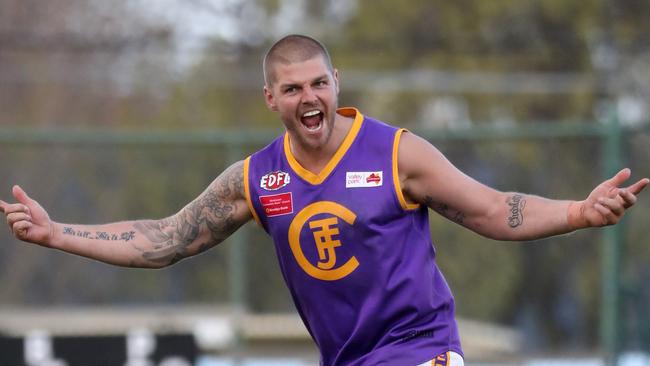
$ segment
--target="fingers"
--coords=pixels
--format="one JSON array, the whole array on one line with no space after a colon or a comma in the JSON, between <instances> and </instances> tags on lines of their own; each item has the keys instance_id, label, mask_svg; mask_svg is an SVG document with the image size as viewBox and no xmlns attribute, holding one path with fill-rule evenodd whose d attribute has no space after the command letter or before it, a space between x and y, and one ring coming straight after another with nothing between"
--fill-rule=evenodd
<instances>
[{"instance_id":1,"label":"fingers","mask_svg":"<svg viewBox=\"0 0 650 366\"><path fill-rule=\"evenodd\" d=\"M31 222L32 219L31 216L26 213L22 212L14 212L16 213L11 213L7 215L7 222L11 228L14 224L21 221L26 221Z\"/></svg>"},{"instance_id":2,"label":"fingers","mask_svg":"<svg viewBox=\"0 0 650 366\"><path fill-rule=\"evenodd\" d=\"M27 194L20 186L16 185L14 185L12 189L12 192L15 198L21 203L26 205L30 203L32 201Z\"/></svg>"},{"instance_id":3,"label":"fingers","mask_svg":"<svg viewBox=\"0 0 650 366\"><path fill-rule=\"evenodd\" d=\"M9 204L5 202L2 202L2 209L6 216L7 215L17 212L23 212L29 214L30 214L30 210L29 207L21 203Z\"/></svg>"},{"instance_id":4,"label":"fingers","mask_svg":"<svg viewBox=\"0 0 650 366\"><path fill-rule=\"evenodd\" d=\"M19 202L11 204L4 201L0 200L0 210L7 215L16 212L24 212L30 214L29 204L33 203L33 202L22 189L17 185L13 187L12 192L14 196Z\"/></svg>"},{"instance_id":5,"label":"fingers","mask_svg":"<svg viewBox=\"0 0 650 366\"><path fill-rule=\"evenodd\" d=\"M619 186L627 180L631 175L631 170L628 168L624 168L606 182L613 186L617 187Z\"/></svg>"},{"instance_id":6,"label":"fingers","mask_svg":"<svg viewBox=\"0 0 650 366\"><path fill-rule=\"evenodd\" d=\"M26 240L30 230L33 226L30 210L25 204L19 203L10 204L0 200L0 207L6 216L6 220L9 227L13 234L20 240Z\"/></svg>"},{"instance_id":7,"label":"fingers","mask_svg":"<svg viewBox=\"0 0 650 366\"><path fill-rule=\"evenodd\" d=\"M617 216L622 216L625 211L625 205L623 199L619 199L619 197L612 198L604 197L600 197L596 206L600 206ZM600 209L599 212L603 213Z\"/></svg>"},{"instance_id":8,"label":"fingers","mask_svg":"<svg viewBox=\"0 0 650 366\"><path fill-rule=\"evenodd\" d=\"M591 207L599 214L591 217L589 222L594 226L601 226L617 224L623 217L627 209L628 209L637 203L637 195L650 184L650 180L646 178L640 180L626 188L617 188L630 177L631 171L627 168L620 171L613 177L600 186L607 189L603 190L599 189L595 190Z\"/></svg>"},{"instance_id":9,"label":"fingers","mask_svg":"<svg viewBox=\"0 0 650 366\"><path fill-rule=\"evenodd\" d=\"M24 211L29 212L27 205L33 202L22 189L16 184L12 189L13 196L21 203L17 204L10 204L0 199L0 211L6 214L13 212L20 211Z\"/></svg>"},{"instance_id":10,"label":"fingers","mask_svg":"<svg viewBox=\"0 0 650 366\"><path fill-rule=\"evenodd\" d=\"M29 213L29 209L25 205L21 204L6 204L5 202L4 208L4 212L6 216L6 220L9 227L13 232L14 229L14 225L21 221L26 221L31 222L31 217Z\"/></svg>"},{"instance_id":11,"label":"fingers","mask_svg":"<svg viewBox=\"0 0 650 366\"><path fill-rule=\"evenodd\" d=\"M619 195L623 201L623 207L626 209L632 206L636 203L637 199L636 195L631 192L627 189L622 189L624 190L620 190Z\"/></svg>"},{"instance_id":12,"label":"fingers","mask_svg":"<svg viewBox=\"0 0 650 366\"><path fill-rule=\"evenodd\" d=\"M609 225L618 223L625 213L625 211L636 203L637 197L633 193L626 189L616 189L616 195L608 197L599 197L594 205L597 212L599 212L603 219L602 225Z\"/></svg>"},{"instance_id":13,"label":"fingers","mask_svg":"<svg viewBox=\"0 0 650 366\"><path fill-rule=\"evenodd\" d=\"M650 182L649 178L644 178L635 183L627 188L625 189L627 190L632 193L632 194L637 195L647 186Z\"/></svg>"},{"instance_id":14,"label":"fingers","mask_svg":"<svg viewBox=\"0 0 650 366\"><path fill-rule=\"evenodd\" d=\"M603 217L597 221L600 221L595 226L602 226L614 224L618 223L620 217L614 214L610 209L599 203L595 203L594 207L599 214Z\"/></svg>"},{"instance_id":15,"label":"fingers","mask_svg":"<svg viewBox=\"0 0 650 366\"><path fill-rule=\"evenodd\" d=\"M15 236L22 240L25 240L29 231L32 228L33 224L31 222L27 221L19 221L12 226L12 230Z\"/></svg>"}]
</instances>

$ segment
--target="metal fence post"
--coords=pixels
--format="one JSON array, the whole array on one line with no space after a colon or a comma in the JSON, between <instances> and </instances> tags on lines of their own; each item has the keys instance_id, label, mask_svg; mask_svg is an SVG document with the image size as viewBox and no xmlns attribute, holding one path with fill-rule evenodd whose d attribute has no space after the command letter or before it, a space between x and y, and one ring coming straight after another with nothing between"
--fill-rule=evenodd
<instances>
[{"instance_id":1,"label":"metal fence post","mask_svg":"<svg viewBox=\"0 0 650 366\"><path fill-rule=\"evenodd\" d=\"M603 229L601 260L602 265L601 322L600 327L601 343L604 349L606 366L616 366L621 344L620 339L621 335L620 314L620 268L623 225L620 224ZM622 165L622 130L616 113L611 113L608 119L603 151L604 175L608 178L614 175Z\"/></svg>"},{"instance_id":2,"label":"metal fence post","mask_svg":"<svg viewBox=\"0 0 650 366\"><path fill-rule=\"evenodd\" d=\"M233 313L235 335L234 344L234 359L235 365L242 365L243 359L242 328L241 330L242 319L247 310L247 293L246 288L247 281L246 256L246 249L248 229L244 224L231 238L229 252L229 284L230 302L234 309L234 315ZM227 163L230 164L243 158L240 144L228 144L226 148L226 153Z\"/></svg>"}]
</instances>

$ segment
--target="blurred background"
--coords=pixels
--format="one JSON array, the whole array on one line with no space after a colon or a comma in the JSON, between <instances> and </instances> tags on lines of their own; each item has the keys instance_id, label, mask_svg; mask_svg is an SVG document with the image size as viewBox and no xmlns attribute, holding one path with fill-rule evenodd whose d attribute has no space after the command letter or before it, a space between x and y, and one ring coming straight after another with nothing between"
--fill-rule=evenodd
<instances>
[{"instance_id":1,"label":"blurred background","mask_svg":"<svg viewBox=\"0 0 650 366\"><path fill-rule=\"evenodd\" d=\"M650 2L643 0L495 0L491 1L287 0L0 0L0 198L9 200L11 185L19 184L44 206L56 222L91 223L170 216L200 193L225 167L262 147L282 131L280 121L263 104L261 62L265 49L286 33L305 33L326 43L341 80L340 105L358 107L364 114L410 129L432 141L459 168L477 180L501 190L520 191L561 199L583 199L597 183L625 166L632 168L634 180L650 174ZM250 223L230 239L209 252L164 270L123 269L16 242L5 228L0 231L0 365L315 365L318 355L296 313L278 268L273 245L260 228ZM467 364L549 365L650 365L650 197L645 193L622 225L521 244L491 242L432 214L431 223L439 264L455 295Z\"/></svg>"}]
</instances>

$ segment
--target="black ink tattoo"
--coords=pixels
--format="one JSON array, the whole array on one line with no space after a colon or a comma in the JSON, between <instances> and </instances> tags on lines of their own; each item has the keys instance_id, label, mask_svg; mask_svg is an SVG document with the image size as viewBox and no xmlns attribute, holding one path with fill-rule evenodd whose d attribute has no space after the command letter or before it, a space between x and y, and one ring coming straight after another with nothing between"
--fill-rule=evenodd
<instances>
[{"instance_id":1,"label":"black ink tattoo","mask_svg":"<svg viewBox=\"0 0 650 366\"><path fill-rule=\"evenodd\" d=\"M62 234L72 236L93 240L112 241L121 241L128 242L135 239L136 232L134 231L123 232L118 234L113 233L111 234L101 231L96 231L94 236L90 231L76 230L71 227L64 227Z\"/></svg>"},{"instance_id":2,"label":"black ink tattoo","mask_svg":"<svg viewBox=\"0 0 650 366\"><path fill-rule=\"evenodd\" d=\"M508 218L507 217L508 225L513 229L517 227L522 225L524 221L524 217L523 212L525 207L526 201L524 197L520 194L516 194L507 198L506 202L510 208L510 214Z\"/></svg>"},{"instance_id":3,"label":"black ink tattoo","mask_svg":"<svg viewBox=\"0 0 650 366\"><path fill-rule=\"evenodd\" d=\"M134 245L136 249L142 252L142 257L150 262L172 264L192 254L198 254L216 245L232 234L236 230L246 221L235 219L236 209L234 202L241 198L245 197L243 181L243 162L239 162L228 169L221 175L195 200L188 205L176 215L160 220L137 221L134 225L135 229L145 235L154 245L153 250L144 250ZM189 247L201 236L202 227L207 228L210 235L207 242L202 243L189 251Z\"/></svg>"},{"instance_id":4,"label":"black ink tattoo","mask_svg":"<svg viewBox=\"0 0 650 366\"><path fill-rule=\"evenodd\" d=\"M120 239L126 242L127 242L134 239L135 237L135 231L130 231L128 232L124 232L120 235Z\"/></svg>"},{"instance_id":5,"label":"black ink tattoo","mask_svg":"<svg viewBox=\"0 0 650 366\"><path fill-rule=\"evenodd\" d=\"M460 211L452 209L446 204L442 203L436 202L430 196L426 196L422 203L434 210L436 212L450 220L459 224L463 224L465 218L465 214Z\"/></svg>"}]
</instances>

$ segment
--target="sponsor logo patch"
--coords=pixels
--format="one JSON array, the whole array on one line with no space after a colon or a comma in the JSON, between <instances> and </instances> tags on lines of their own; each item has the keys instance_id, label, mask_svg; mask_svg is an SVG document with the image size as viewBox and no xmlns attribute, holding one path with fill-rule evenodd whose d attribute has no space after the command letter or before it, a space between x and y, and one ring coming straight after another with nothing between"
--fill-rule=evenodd
<instances>
[{"instance_id":1,"label":"sponsor logo patch","mask_svg":"<svg viewBox=\"0 0 650 366\"><path fill-rule=\"evenodd\" d=\"M261 177L260 184L261 188L272 191L277 190L284 187L290 183L290 176L288 173L281 171L276 171L267 174Z\"/></svg>"},{"instance_id":2,"label":"sponsor logo patch","mask_svg":"<svg viewBox=\"0 0 650 366\"><path fill-rule=\"evenodd\" d=\"M371 187L375 187L382 186L383 182L383 171L377 171L375 172L346 172L346 188Z\"/></svg>"},{"instance_id":3,"label":"sponsor logo patch","mask_svg":"<svg viewBox=\"0 0 650 366\"><path fill-rule=\"evenodd\" d=\"M267 217L271 217L289 214L293 213L293 208L292 193L290 192L280 194L261 196L259 198L262 206Z\"/></svg>"}]
</instances>

